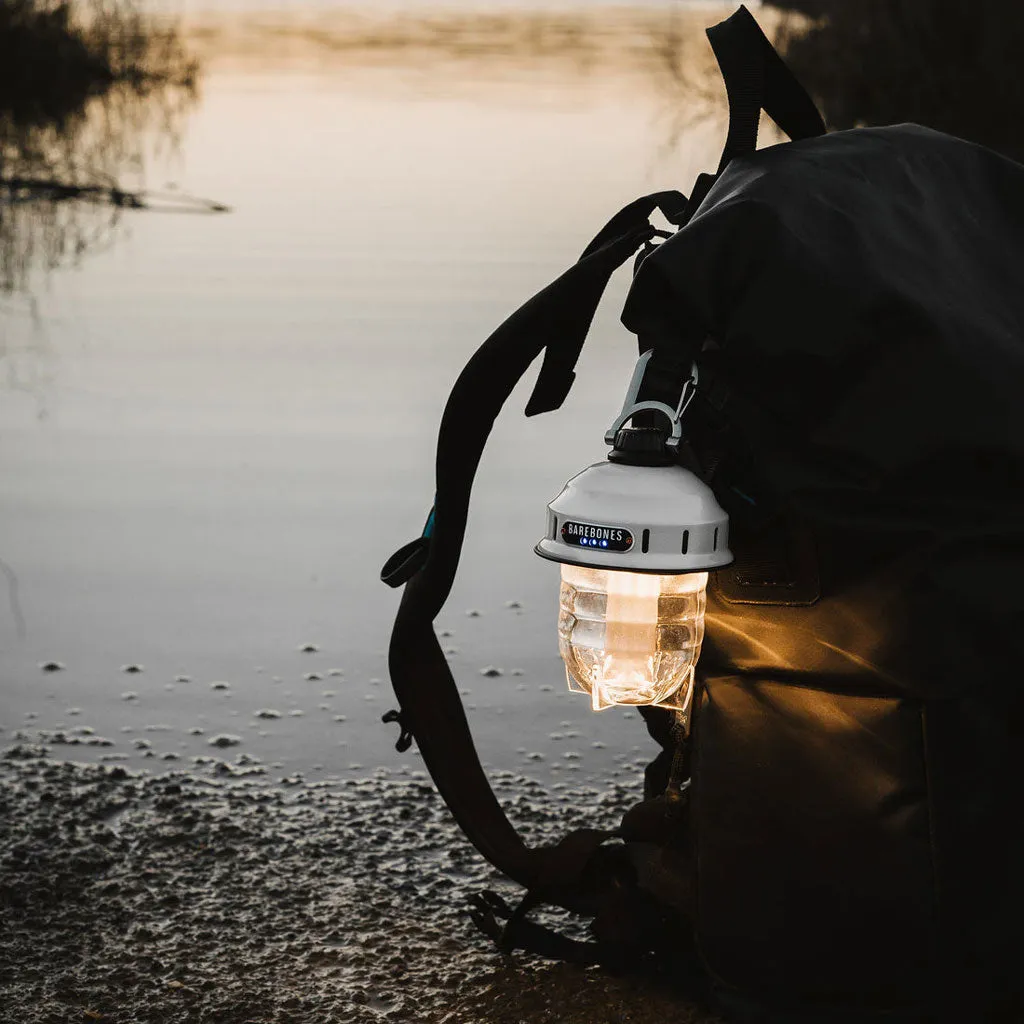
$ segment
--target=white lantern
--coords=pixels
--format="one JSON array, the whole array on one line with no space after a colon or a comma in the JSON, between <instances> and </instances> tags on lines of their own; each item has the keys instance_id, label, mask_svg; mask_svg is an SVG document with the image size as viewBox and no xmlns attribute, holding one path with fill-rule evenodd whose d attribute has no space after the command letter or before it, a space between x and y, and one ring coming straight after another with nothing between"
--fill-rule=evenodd
<instances>
[{"instance_id":1,"label":"white lantern","mask_svg":"<svg viewBox=\"0 0 1024 1024\"><path fill-rule=\"evenodd\" d=\"M571 479L548 507L548 531L536 548L539 555L562 563L558 641L570 689L589 695L595 711L615 705L654 705L674 709L685 717L692 692L692 681L703 638L708 571L730 564L727 516L704 481L674 460L681 433L679 421L694 391L696 371L676 410L654 402L634 403L650 353L640 359L623 412L605 437L615 446L607 461L592 465ZM622 426L641 408L665 413L671 424L671 433Z\"/></svg>"}]
</instances>

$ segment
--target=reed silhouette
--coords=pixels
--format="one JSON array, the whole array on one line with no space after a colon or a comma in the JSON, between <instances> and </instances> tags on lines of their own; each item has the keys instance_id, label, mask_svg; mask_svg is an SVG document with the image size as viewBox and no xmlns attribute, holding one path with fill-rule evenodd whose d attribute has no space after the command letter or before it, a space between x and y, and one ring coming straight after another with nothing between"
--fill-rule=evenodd
<instances>
[{"instance_id":1,"label":"reed silhouette","mask_svg":"<svg viewBox=\"0 0 1024 1024\"><path fill-rule=\"evenodd\" d=\"M979 0L966 6L957 0L774 0L775 5L811 18L789 16L782 21L778 42L788 63L814 95L830 127L837 129L912 121L987 145L1016 159L1024 159L1024 91L1020 83L1020 56L1024 49L1024 5L1017 0Z\"/></svg>"},{"instance_id":2,"label":"reed silhouette","mask_svg":"<svg viewBox=\"0 0 1024 1024\"><path fill-rule=\"evenodd\" d=\"M110 240L124 208L148 204L140 189L147 145L176 145L182 116L196 97L199 67L187 54L176 29L144 15L135 0L82 0L76 3L48 0L0 0L0 295L29 289L33 273L57 267Z\"/></svg>"}]
</instances>

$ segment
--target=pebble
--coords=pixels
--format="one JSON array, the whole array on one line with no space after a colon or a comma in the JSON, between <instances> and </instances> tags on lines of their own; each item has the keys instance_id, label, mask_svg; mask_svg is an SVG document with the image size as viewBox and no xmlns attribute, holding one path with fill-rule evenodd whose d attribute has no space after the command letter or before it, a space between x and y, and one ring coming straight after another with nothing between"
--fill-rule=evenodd
<instances>
[{"instance_id":1,"label":"pebble","mask_svg":"<svg viewBox=\"0 0 1024 1024\"><path fill-rule=\"evenodd\" d=\"M511 670L511 675L515 677L520 677L524 675L524 670L520 668L516 668Z\"/></svg>"},{"instance_id":2,"label":"pebble","mask_svg":"<svg viewBox=\"0 0 1024 1024\"><path fill-rule=\"evenodd\" d=\"M302 653L317 653L320 649L318 645L310 642L299 645L298 651Z\"/></svg>"},{"instance_id":3,"label":"pebble","mask_svg":"<svg viewBox=\"0 0 1024 1024\"><path fill-rule=\"evenodd\" d=\"M345 672L340 668L331 668L327 671L328 676L337 677L342 676Z\"/></svg>"},{"instance_id":4,"label":"pebble","mask_svg":"<svg viewBox=\"0 0 1024 1024\"><path fill-rule=\"evenodd\" d=\"M187 683L192 681L192 677L188 675L184 674L180 674L175 676L174 681L180 683Z\"/></svg>"},{"instance_id":5,"label":"pebble","mask_svg":"<svg viewBox=\"0 0 1024 1024\"><path fill-rule=\"evenodd\" d=\"M138 699L139 694L135 691L124 691L121 695L121 700L129 701Z\"/></svg>"},{"instance_id":6,"label":"pebble","mask_svg":"<svg viewBox=\"0 0 1024 1024\"><path fill-rule=\"evenodd\" d=\"M481 614L479 610L473 609L468 609L466 612L466 616L472 618L480 617Z\"/></svg>"},{"instance_id":7,"label":"pebble","mask_svg":"<svg viewBox=\"0 0 1024 1024\"><path fill-rule=\"evenodd\" d=\"M216 735L210 738L209 745L221 748L224 748L240 744L243 740L238 735L224 733Z\"/></svg>"},{"instance_id":8,"label":"pebble","mask_svg":"<svg viewBox=\"0 0 1024 1024\"><path fill-rule=\"evenodd\" d=\"M333 716L333 720L337 722L343 722L347 721L347 716L337 714Z\"/></svg>"},{"instance_id":9,"label":"pebble","mask_svg":"<svg viewBox=\"0 0 1024 1024\"><path fill-rule=\"evenodd\" d=\"M50 673L62 671L67 667L62 662L55 660L51 660L40 663L39 667L44 672Z\"/></svg>"},{"instance_id":10,"label":"pebble","mask_svg":"<svg viewBox=\"0 0 1024 1024\"><path fill-rule=\"evenodd\" d=\"M326 698L332 698L336 696L336 691L331 689L327 689L322 691L322 696Z\"/></svg>"},{"instance_id":11,"label":"pebble","mask_svg":"<svg viewBox=\"0 0 1024 1024\"><path fill-rule=\"evenodd\" d=\"M255 717L263 719L277 719L281 717L281 712L275 709L269 708L259 708L254 713Z\"/></svg>"},{"instance_id":12,"label":"pebble","mask_svg":"<svg viewBox=\"0 0 1024 1024\"><path fill-rule=\"evenodd\" d=\"M204 730L199 727L191 727L188 731L190 735L196 736L204 734Z\"/></svg>"},{"instance_id":13,"label":"pebble","mask_svg":"<svg viewBox=\"0 0 1024 1024\"><path fill-rule=\"evenodd\" d=\"M72 716L76 716L81 714L81 708L77 707L72 707L65 710L65 714Z\"/></svg>"},{"instance_id":14,"label":"pebble","mask_svg":"<svg viewBox=\"0 0 1024 1024\"><path fill-rule=\"evenodd\" d=\"M222 680L218 680L210 683L210 688L214 690L219 690L221 691L230 689L231 684L229 682Z\"/></svg>"},{"instance_id":15,"label":"pebble","mask_svg":"<svg viewBox=\"0 0 1024 1024\"><path fill-rule=\"evenodd\" d=\"M160 755L161 759L167 761L177 760L181 757L178 753L171 751L167 751Z\"/></svg>"},{"instance_id":16,"label":"pebble","mask_svg":"<svg viewBox=\"0 0 1024 1024\"><path fill-rule=\"evenodd\" d=\"M304 710L295 708L289 711L289 715L293 717L299 717L304 715Z\"/></svg>"},{"instance_id":17,"label":"pebble","mask_svg":"<svg viewBox=\"0 0 1024 1024\"><path fill-rule=\"evenodd\" d=\"M322 681L322 674L315 672L309 672L304 675L304 679L308 681Z\"/></svg>"},{"instance_id":18,"label":"pebble","mask_svg":"<svg viewBox=\"0 0 1024 1024\"><path fill-rule=\"evenodd\" d=\"M137 738L133 740L133 745L136 749L143 750L150 749L152 745L149 740L142 738Z\"/></svg>"},{"instance_id":19,"label":"pebble","mask_svg":"<svg viewBox=\"0 0 1024 1024\"><path fill-rule=\"evenodd\" d=\"M486 677L491 678L499 677L503 675L503 670L494 666L486 666L480 670L480 674Z\"/></svg>"},{"instance_id":20,"label":"pebble","mask_svg":"<svg viewBox=\"0 0 1024 1024\"><path fill-rule=\"evenodd\" d=\"M453 631L449 629L444 629L439 632L439 637L444 638L449 638L454 635Z\"/></svg>"},{"instance_id":21,"label":"pebble","mask_svg":"<svg viewBox=\"0 0 1024 1024\"><path fill-rule=\"evenodd\" d=\"M131 663L120 666L123 673L136 674L143 672L145 667L140 664L136 663Z\"/></svg>"},{"instance_id":22,"label":"pebble","mask_svg":"<svg viewBox=\"0 0 1024 1024\"><path fill-rule=\"evenodd\" d=\"M522 604L517 600L510 600L505 602L505 607L508 609L522 609Z\"/></svg>"}]
</instances>

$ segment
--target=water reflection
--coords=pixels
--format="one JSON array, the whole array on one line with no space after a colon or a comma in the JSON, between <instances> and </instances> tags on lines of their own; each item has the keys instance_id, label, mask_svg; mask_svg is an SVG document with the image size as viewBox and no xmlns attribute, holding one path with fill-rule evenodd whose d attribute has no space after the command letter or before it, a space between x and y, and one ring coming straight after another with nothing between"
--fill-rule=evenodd
<instances>
[{"instance_id":1,"label":"water reflection","mask_svg":"<svg viewBox=\"0 0 1024 1024\"><path fill-rule=\"evenodd\" d=\"M476 90L482 83L536 81L556 75L561 86L571 88L573 77L593 80L610 73L630 73L659 88L673 90L678 100L680 85L701 94L713 63L702 32L718 12L674 6L665 8L641 7L614 9L542 10L523 9L496 13L485 9L429 12L391 11L351 7L331 10L299 9L282 18L268 15L194 17L187 27L188 42L210 66L266 70L291 67L345 73L376 67L428 77L436 83Z\"/></svg>"},{"instance_id":2,"label":"water reflection","mask_svg":"<svg viewBox=\"0 0 1024 1024\"><path fill-rule=\"evenodd\" d=\"M134 0L88 0L79 4L54 4L39 0L0 0L0 294L29 291L34 275L72 261L112 240L123 208L144 205L139 193L148 152L176 146L183 115L197 95L198 65L187 53L177 30L147 19Z\"/></svg>"}]
</instances>

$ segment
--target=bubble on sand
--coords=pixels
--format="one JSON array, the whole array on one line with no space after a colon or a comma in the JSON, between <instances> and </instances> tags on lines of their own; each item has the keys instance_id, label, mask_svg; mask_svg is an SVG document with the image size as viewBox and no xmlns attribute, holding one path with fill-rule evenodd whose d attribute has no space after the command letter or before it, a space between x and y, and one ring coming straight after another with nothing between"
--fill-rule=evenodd
<instances>
[{"instance_id":1,"label":"bubble on sand","mask_svg":"<svg viewBox=\"0 0 1024 1024\"><path fill-rule=\"evenodd\" d=\"M242 741L241 737L233 734L219 734L210 738L209 745L221 748L224 748L240 744Z\"/></svg>"}]
</instances>

